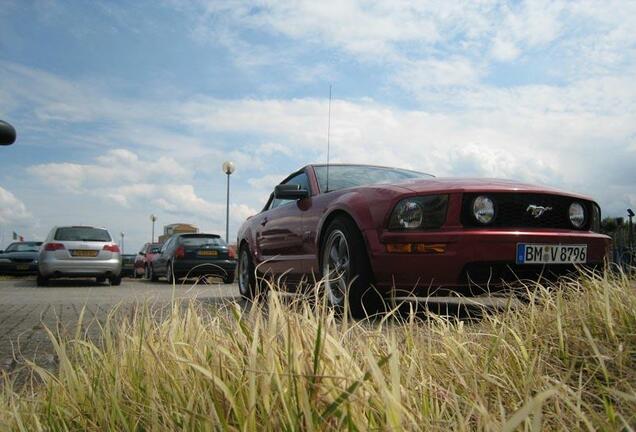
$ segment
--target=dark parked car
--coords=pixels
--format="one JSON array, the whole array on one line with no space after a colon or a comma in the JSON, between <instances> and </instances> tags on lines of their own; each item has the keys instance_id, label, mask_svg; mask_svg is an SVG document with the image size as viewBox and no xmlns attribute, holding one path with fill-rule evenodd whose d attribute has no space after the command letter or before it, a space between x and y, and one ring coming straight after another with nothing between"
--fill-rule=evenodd
<instances>
[{"instance_id":1,"label":"dark parked car","mask_svg":"<svg viewBox=\"0 0 636 432\"><path fill-rule=\"evenodd\" d=\"M140 276L149 279L150 277L149 273L150 267L150 263L157 257L160 252L162 244L160 243L145 243L141 250L138 253L135 258L134 265L134 270L135 274L134 277Z\"/></svg>"},{"instance_id":2,"label":"dark parked car","mask_svg":"<svg viewBox=\"0 0 636 432\"><path fill-rule=\"evenodd\" d=\"M222 277L224 283L228 284L233 282L236 268L236 258L233 252L219 235L213 234L175 234L164 243L159 254L150 267L150 277L154 282L160 277L166 277L169 282L176 282L179 278L207 275Z\"/></svg>"},{"instance_id":3,"label":"dark parked car","mask_svg":"<svg viewBox=\"0 0 636 432\"><path fill-rule=\"evenodd\" d=\"M135 277L135 267L134 267L136 255L130 254L122 254L122 264L121 277Z\"/></svg>"},{"instance_id":4,"label":"dark parked car","mask_svg":"<svg viewBox=\"0 0 636 432\"><path fill-rule=\"evenodd\" d=\"M0 253L0 274L36 274L38 266L38 257L39 249L43 242L15 242L8 245L7 249Z\"/></svg>"},{"instance_id":5,"label":"dark parked car","mask_svg":"<svg viewBox=\"0 0 636 432\"><path fill-rule=\"evenodd\" d=\"M604 264L610 241L609 237L599 234L600 207L590 198L553 189L504 180L484 179L444 179L418 172L393 168L359 165L309 165L292 174L276 187L263 210L246 221L238 231L239 263L239 289L244 297L253 297L262 274L285 275L289 287L303 277L324 278L324 287L329 303L342 308L347 294L352 312L360 313L363 307L371 309L394 288L397 295L403 292L430 295L440 292L463 291L473 286L549 274L558 275L573 269L575 265L600 266Z\"/></svg>"}]
</instances>

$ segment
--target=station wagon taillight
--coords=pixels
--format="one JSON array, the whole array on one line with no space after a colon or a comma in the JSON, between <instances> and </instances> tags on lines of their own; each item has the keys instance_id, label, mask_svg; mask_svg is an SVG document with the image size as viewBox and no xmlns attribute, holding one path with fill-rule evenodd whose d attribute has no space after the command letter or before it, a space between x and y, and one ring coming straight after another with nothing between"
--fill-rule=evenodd
<instances>
[{"instance_id":1,"label":"station wagon taillight","mask_svg":"<svg viewBox=\"0 0 636 432\"><path fill-rule=\"evenodd\" d=\"M114 244L110 245L105 245L103 248L103 250L109 251L115 253L119 253L120 251L120 249L118 245Z\"/></svg>"},{"instance_id":2,"label":"station wagon taillight","mask_svg":"<svg viewBox=\"0 0 636 432\"><path fill-rule=\"evenodd\" d=\"M183 258L185 255L185 250L183 246L180 246L176 248L175 253L175 258Z\"/></svg>"},{"instance_id":3,"label":"station wagon taillight","mask_svg":"<svg viewBox=\"0 0 636 432\"><path fill-rule=\"evenodd\" d=\"M46 243L44 247L44 250L47 251L52 251L61 250L65 249L65 248L64 244L60 243Z\"/></svg>"}]
</instances>

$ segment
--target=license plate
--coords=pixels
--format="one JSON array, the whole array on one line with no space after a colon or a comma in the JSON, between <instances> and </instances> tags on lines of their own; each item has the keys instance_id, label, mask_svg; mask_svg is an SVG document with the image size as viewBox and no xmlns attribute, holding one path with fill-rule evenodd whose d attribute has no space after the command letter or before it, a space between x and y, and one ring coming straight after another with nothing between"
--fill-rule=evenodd
<instances>
[{"instance_id":1,"label":"license plate","mask_svg":"<svg viewBox=\"0 0 636 432\"><path fill-rule=\"evenodd\" d=\"M200 256L216 256L218 255L218 251L214 250L203 250L199 251L199 253Z\"/></svg>"},{"instance_id":2,"label":"license plate","mask_svg":"<svg viewBox=\"0 0 636 432\"><path fill-rule=\"evenodd\" d=\"M16 270L27 270L29 269L29 265L27 264L19 264L17 265L16 266Z\"/></svg>"},{"instance_id":3,"label":"license plate","mask_svg":"<svg viewBox=\"0 0 636 432\"><path fill-rule=\"evenodd\" d=\"M516 260L517 264L577 264L586 263L587 255L587 245L556 245L534 244L524 244L522 243L517 245L517 253Z\"/></svg>"},{"instance_id":4,"label":"license plate","mask_svg":"<svg viewBox=\"0 0 636 432\"><path fill-rule=\"evenodd\" d=\"M95 250L71 250L70 252L72 256L77 257L96 257L99 251Z\"/></svg>"}]
</instances>

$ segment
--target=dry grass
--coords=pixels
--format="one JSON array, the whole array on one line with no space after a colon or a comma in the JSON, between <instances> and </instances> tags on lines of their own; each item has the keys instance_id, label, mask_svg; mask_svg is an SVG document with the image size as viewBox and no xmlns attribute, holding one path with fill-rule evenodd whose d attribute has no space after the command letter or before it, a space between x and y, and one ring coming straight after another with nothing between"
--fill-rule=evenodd
<instances>
[{"instance_id":1,"label":"dry grass","mask_svg":"<svg viewBox=\"0 0 636 432\"><path fill-rule=\"evenodd\" d=\"M361 430L629 430L636 426L636 293L627 277L562 282L557 288L531 287L531 300L524 306L485 316L476 323L450 318L391 313L383 319L364 322L335 317L327 310L304 303L286 304L275 294L270 295L267 307L242 308L231 304L225 313L210 312L198 304L174 305L166 320L153 317L152 308L143 308L126 319L106 322L101 345L89 341L79 332L71 338L52 335L59 359L59 371L53 373L32 365L39 382L18 391L7 384L0 395L0 429L21 430Z\"/></svg>"}]
</instances>

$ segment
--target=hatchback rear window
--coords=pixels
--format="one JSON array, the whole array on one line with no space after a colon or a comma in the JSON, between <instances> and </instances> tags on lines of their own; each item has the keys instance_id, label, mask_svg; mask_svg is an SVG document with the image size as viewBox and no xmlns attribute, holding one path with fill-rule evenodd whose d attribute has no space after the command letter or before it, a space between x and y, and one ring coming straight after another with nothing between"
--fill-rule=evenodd
<instances>
[{"instance_id":1,"label":"hatchback rear window","mask_svg":"<svg viewBox=\"0 0 636 432\"><path fill-rule=\"evenodd\" d=\"M64 228L58 228L55 235L55 240L64 241L87 241L110 242L111 238L107 230L103 229L87 227L66 227Z\"/></svg>"},{"instance_id":2,"label":"hatchback rear window","mask_svg":"<svg viewBox=\"0 0 636 432\"><path fill-rule=\"evenodd\" d=\"M187 236L181 236L181 244L185 246L225 246L225 241L219 237L215 236L208 236L210 237L202 236L193 237Z\"/></svg>"}]
</instances>

